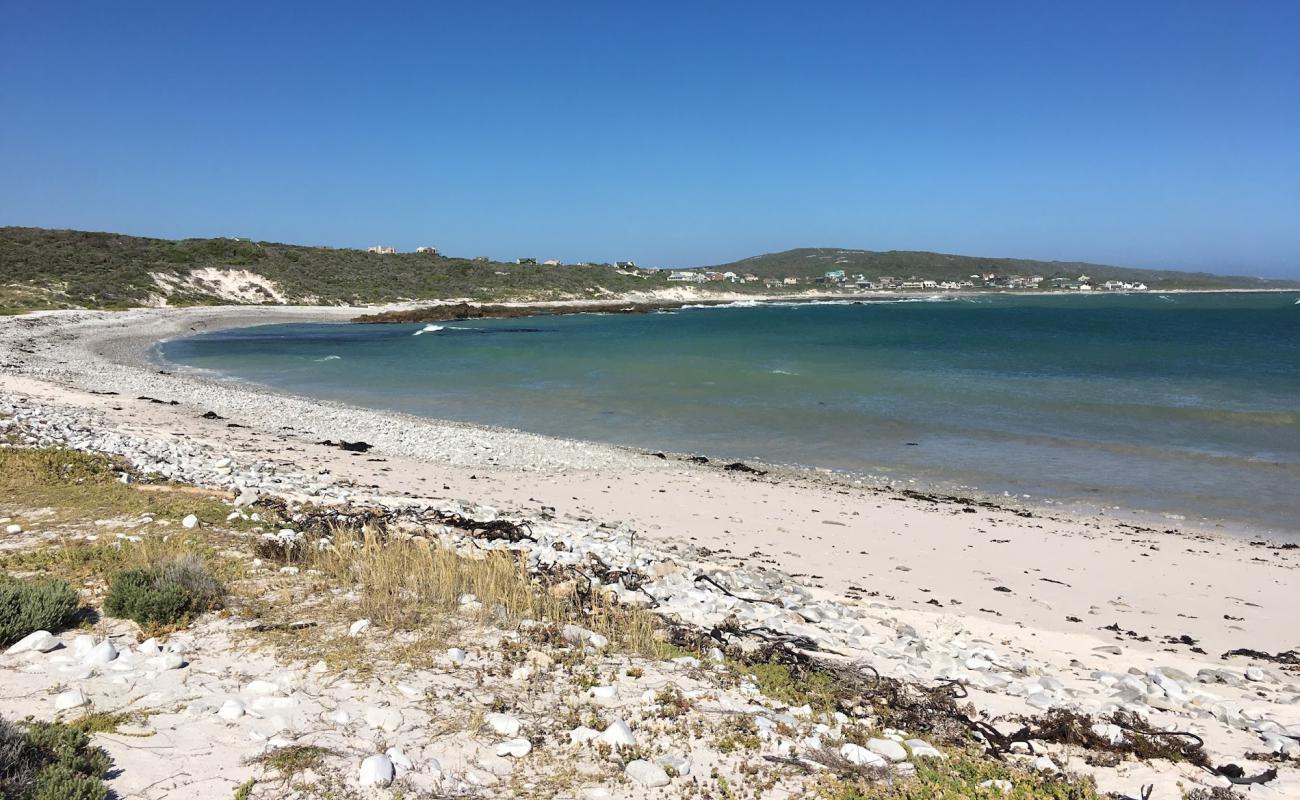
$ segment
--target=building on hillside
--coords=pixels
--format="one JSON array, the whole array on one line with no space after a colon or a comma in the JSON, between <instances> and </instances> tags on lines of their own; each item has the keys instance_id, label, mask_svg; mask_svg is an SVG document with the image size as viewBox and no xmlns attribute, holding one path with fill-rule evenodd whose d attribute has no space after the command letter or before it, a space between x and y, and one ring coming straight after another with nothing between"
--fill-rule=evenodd
<instances>
[{"instance_id":1,"label":"building on hillside","mask_svg":"<svg viewBox=\"0 0 1300 800\"><path fill-rule=\"evenodd\" d=\"M638 267L634 261L615 261L614 264L615 268L622 269L635 269Z\"/></svg>"},{"instance_id":2,"label":"building on hillside","mask_svg":"<svg viewBox=\"0 0 1300 800\"><path fill-rule=\"evenodd\" d=\"M841 282L845 280L846 272L842 269L825 272L824 276L826 280L836 282Z\"/></svg>"},{"instance_id":3,"label":"building on hillside","mask_svg":"<svg viewBox=\"0 0 1300 800\"><path fill-rule=\"evenodd\" d=\"M436 256L440 254L436 247L428 246L421 246L416 248L416 253L421 254L426 254Z\"/></svg>"},{"instance_id":4,"label":"building on hillside","mask_svg":"<svg viewBox=\"0 0 1300 800\"><path fill-rule=\"evenodd\" d=\"M883 276L879 278L878 282L881 287L887 289L896 288L899 282L897 278L892 276Z\"/></svg>"},{"instance_id":5,"label":"building on hillside","mask_svg":"<svg viewBox=\"0 0 1300 800\"><path fill-rule=\"evenodd\" d=\"M519 258L515 260L517 265L537 265L537 258Z\"/></svg>"},{"instance_id":6,"label":"building on hillside","mask_svg":"<svg viewBox=\"0 0 1300 800\"><path fill-rule=\"evenodd\" d=\"M394 254L397 252L395 247L378 245L367 248L367 253L384 254Z\"/></svg>"},{"instance_id":7,"label":"building on hillside","mask_svg":"<svg viewBox=\"0 0 1300 800\"><path fill-rule=\"evenodd\" d=\"M756 282L760 279L758 276L752 273L746 273L741 276L742 282L747 283Z\"/></svg>"},{"instance_id":8,"label":"building on hillside","mask_svg":"<svg viewBox=\"0 0 1300 800\"><path fill-rule=\"evenodd\" d=\"M739 280L739 276L735 272L727 271L722 274L723 279L729 282L736 282Z\"/></svg>"},{"instance_id":9,"label":"building on hillside","mask_svg":"<svg viewBox=\"0 0 1300 800\"><path fill-rule=\"evenodd\" d=\"M782 280L782 284L787 286L796 285L800 282L797 277L786 277Z\"/></svg>"},{"instance_id":10,"label":"building on hillside","mask_svg":"<svg viewBox=\"0 0 1300 800\"><path fill-rule=\"evenodd\" d=\"M562 263L556 259L548 259L543 262L543 265L552 266L558 266Z\"/></svg>"},{"instance_id":11,"label":"building on hillside","mask_svg":"<svg viewBox=\"0 0 1300 800\"><path fill-rule=\"evenodd\" d=\"M667 280L674 282L703 282L707 279L704 274L696 271L674 270L669 273Z\"/></svg>"}]
</instances>

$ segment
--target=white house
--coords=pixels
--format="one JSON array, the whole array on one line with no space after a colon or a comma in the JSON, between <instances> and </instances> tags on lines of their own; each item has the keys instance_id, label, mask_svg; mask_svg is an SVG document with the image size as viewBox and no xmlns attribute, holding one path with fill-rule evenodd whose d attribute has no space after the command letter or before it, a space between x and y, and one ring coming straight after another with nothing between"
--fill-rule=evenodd
<instances>
[{"instance_id":1,"label":"white house","mask_svg":"<svg viewBox=\"0 0 1300 800\"><path fill-rule=\"evenodd\" d=\"M397 252L395 247L378 245L367 248L367 253L386 254L394 254Z\"/></svg>"}]
</instances>

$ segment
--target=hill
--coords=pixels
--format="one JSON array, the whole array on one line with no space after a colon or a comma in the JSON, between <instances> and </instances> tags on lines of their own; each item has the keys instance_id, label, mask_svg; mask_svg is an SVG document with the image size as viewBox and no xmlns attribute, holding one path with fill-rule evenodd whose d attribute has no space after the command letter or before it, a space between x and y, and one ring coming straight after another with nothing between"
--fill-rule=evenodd
<instances>
[{"instance_id":1,"label":"hill","mask_svg":"<svg viewBox=\"0 0 1300 800\"><path fill-rule=\"evenodd\" d=\"M920 251L875 251L829 248L801 248L756 256L731 263L697 268L724 272L749 273L764 278L795 277L806 280L841 268L850 275L863 274L869 281L889 276L905 279L912 276L938 281L963 280L982 273L1038 275L1044 278L1076 278L1083 274L1090 276L1094 283L1110 280L1146 283L1151 289L1253 289L1300 288L1300 281L1291 281L1219 275L1209 273L1138 269L1077 262L975 257Z\"/></svg>"},{"instance_id":2,"label":"hill","mask_svg":"<svg viewBox=\"0 0 1300 800\"><path fill-rule=\"evenodd\" d=\"M587 298L667 286L665 276L645 270L639 277L607 266L524 265L414 253L378 254L360 250L304 246L226 238L170 240L84 231L0 227L0 308L115 307L162 304L265 303L346 304L389 302L409 299L468 298L478 300Z\"/></svg>"}]
</instances>

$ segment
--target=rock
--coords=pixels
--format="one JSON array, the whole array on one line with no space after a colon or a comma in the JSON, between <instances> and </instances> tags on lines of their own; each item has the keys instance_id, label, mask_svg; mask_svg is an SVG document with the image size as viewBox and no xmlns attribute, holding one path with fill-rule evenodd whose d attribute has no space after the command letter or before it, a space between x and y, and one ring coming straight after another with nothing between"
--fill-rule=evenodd
<instances>
[{"instance_id":1,"label":"rock","mask_svg":"<svg viewBox=\"0 0 1300 800\"><path fill-rule=\"evenodd\" d=\"M509 756L517 758L525 756L531 751L532 747L531 743L528 739L522 738L515 738L499 744L496 749L497 756Z\"/></svg>"},{"instance_id":2,"label":"rock","mask_svg":"<svg viewBox=\"0 0 1300 800\"><path fill-rule=\"evenodd\" d=\"M1248 667L1245 673L1246 680L1253 682L1261 682L1265 680L1265 673L1260 667Z\"/></svg>"},{"instance_id":3,"label":"rock","mask_svg":"<svg viewBox=\"0 0 1300 800\"><path fill-rule=\"evenodd\" d=\"M403 716L398 709L390 707L373 707L366 710L365 715L365 722L373 728L388 732L395 732L402 726Z\"/></svg>"},{"instance_id":4,"label":"rock","mask_svg":"<svg viewBox=\"0 0 1300 800\"><path fill-rule=\"evenodd\" d=\"M569 624L564 626L561 634L563 639L572 644L589 646L597 650L607 647L609 643L607 638L602 635L576 625Z\"/></svg>"},{"instance_id":5,"label":"rock","mask_svg":"<svg viewBox=\"0 0 1300 800\"><path fill-rule=\"evenodd\" d=\"M463 649L454 647L449 649L445 652L447 657L450 662L458 666L463 665L467 659L467 653Z\"/></svg>"},{"instance_id":6,"label":"rock","mask_svg":"<svg viewBox=\"0 0 1300 800\"><path fill-rule=\"evenodd\" d=\"M157 639L152 637L137 645L136 651L146 656L155 656L161 652Z\"/></svg>"},{"instance_id":7,"label":"rock","mask_svg":"<svg viewBox=\"0 0 1300 800\"><path fill-rule=\"evenodd\" d=\"M359 781L362 786L369 786L388 787L394 780L394 765L388 756L384 754L374 754L364 759L360 766Z\"/></svg>"},{"instance_id":8,"label":"rock","mask_svg":"<svg viewBox=\"0 0 1300 800\"><path fill-rule=\"evenodd\" d=\"M394 747L387 749L386 754L396 769L409 770L413 769L413 763L404 753L400 748Z\"/></svg>"},{"instance_id":9,"label":"rock","mask_svg":"<svg viewBox=\"0 0 1300 800\"><path fill-rule=\"evenodd\" d=\"M21 525L15 524L10 524L6 526L5 531L8 534L17 534L22 533L23 529Z\"/></svg>"},{"instance_id":10,"label":"rock","mask_svg":"<svg viewBox=\"0 0 1300 800\"><path fill-rule=\"evenodd\" d=\"M944 754L924 740L916 739L907 739L905 743L909 749L913 758L946 758Z\"/></svg>"},{"instance_id":11,"label":"rock","mask_svg":"<svg viewBox=\"0 0 1300 800\"><path fill-rule=\"evenodd\" d=\"M658 765L645 760L638 759L627 764L625 771L626 775L635 782L648 788L664 787L670 783L670 779L666 771Z\"/></svg>"},{"instance_id":12,"label":"rock","mask_svg":"<svg viewBox=\"0 0 1300 800\"><path fill-rule=\"evenodd\" d=\"M351 720L351 715L345 710L339 709L329 714L328 719L334 724L340 726L346 726Z\"/></svg>"},{"instance_id":13,"label":"rock","mask_svg":"<svg viewBox=\"0 0 1300 800\"><path fill-rule=\"evenodd\" d=\"M1040 772L1048 772L1055 773L1060 771L1059 767L1048 756L1038 756L1033 763L1033 768Z\"/></svg>"},{"instance_id":14,"label":"rock","mask_svg":"<svg viewBox=\"0 0 1300 800\"><path fill-rule=\"evenodd\" d=\"M510 715L502 713L490 713L484 716L486 723L498 734L509 737L513 737L517 735L521 728L521 722L516 718Z\"/></svg>"},{"instance_id":15,"label":"rock","mask_svg":"<svg viewBox=\"0 0 1300 800\"><path fill-rule=\"evenodd\" d=\"M370 619L361 619L353 622L349 628L348 636L352 637L356 637L365 631L370 627L371 623Z\"/></svg>"},{"instance_id":16,"label":"rock","mask_svg":"<svg viewBox=\"0 0 1300 800\"><path fill-rule=\"evenodd\" d=\"M18 654L26 652L36 652L43 653L51 651L60 645L60 641L48 631L38 630L27 635L9 647L5 652L8 655Z\"/></svg>"},{"instance_id":17,"label":"rock","mask_svg":"<svg viewBox=\"0 0 1300 800\"><path fill-rule=\"evenodd\" d=\"M587 742L600 737L600 732L594 729L583 726L578 726L569 732L570 743L579 744Z\"/></svg>"},{"instance_id":18,"label":"rock","mask_svg":"<svg viewBox=\"0 0 1300 800\"><path fill-rule=\"evenodd\" d=\"M85 706L90 703L80 688L71 688L60 693L55 697L54 706L56 711L64 711Z\"/></svg>"},{"instance_id":19,"label":"rock","mask_svg":"<svg viewBox=\"0 0 1300 800\"><path fill-rule=\"evenodd\" d=\"M682 756L670 754L659 757L654 762L666 770L671 769L679 776L686 776L690 774L690 763L688 759Z\"/></svg>"},{"instance_id":20,"label":"rock","mask_svg":"<svg viewBox=\"0 0 1300 800\"><path fill-rule=\"evenodd\" d=\"M188 529L192 529L197 527L199 523L199 520L197 516L193 514L189 514L183 518L181 523L184 528Z\"/></svg>"},{"instance_id":21,"label":"rock","mask_svg":"<svg viewBox=\"0 0 1300 800\"><path fill-rule=\"evenodd\" d=\"M596 686L589 688L587 694L594 699L612 699L616 697L617 692L615 686Z\"/></svg>"},{"instance_id":22,"label":"rock","mask_svg":"<svg viewBox=\"0 0 1300 800\"><path fill-rule=\"evenodd\" d=\"M218 716L228 721L233 721L245 715L245 709L242 703L234 699L228 699L220 708L217 712Z\"/></svg>"},{"instance_id":23,"label":"rock","mask_svg":"<svg viewBox=\"0 0 1300 800\"><path fill-rule=\"evenodd\" d=\"M627 746L635 746L637 742L636 738L627 723L622 720L615 720L599 735L599 740L614 747Z\"/></svg>"},{"instance_id":24,"label":"rock","mask_svg":"<svg viewBox=\"0 0 1300 800\"><path fill-rule=\"evenodd\" d=\"M896 762L901 762L907 760L907 752L905 748L897 742L887 739L872 738L868 740L866 747L870 751L891 761Z\"/></svg>"},{"instance_id":25,"label":"rock","mask_svg":"<svg viewBox=\"0 0 1300 800\"><path fill-rule=\"evenodd\" d=\"M998 790L1003 794L1009 794L1014 787L1011 781L1003 779L990 779L977 784L978 788L994 789Z\"/></svg>"},{"instance_id":26,"label":"rock","mask_svg":"<svg viewBox=\"0 0 1300 800\"><path fill-rule=\"evenodd\" d=\"M852 743L844 743L839 749L839 754L849 762L858 766L881 767L885 766L886 762L881 756L859 745Z\"/></svg>"},{"instance_id":27,"label":"rock","mask_svg":"<svg viewBox=\"0 0 1300 800\"><path fill-rule=\"evenodd\" d=\"M116 649L110 641L105 640L95 645L84 657L83 663L89 666L100 666L108 664L118 657L118 653Z\"/></svg>"}]
</instances>

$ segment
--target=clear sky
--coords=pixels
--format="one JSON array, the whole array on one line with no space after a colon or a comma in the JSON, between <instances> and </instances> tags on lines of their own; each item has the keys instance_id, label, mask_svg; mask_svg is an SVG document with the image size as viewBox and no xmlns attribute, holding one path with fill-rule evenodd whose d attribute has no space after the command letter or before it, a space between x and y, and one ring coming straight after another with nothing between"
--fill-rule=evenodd
<instances>
[{"instance_id":1,"label":"clear sky","mask_svg":"<svg viewBox=\"0 0 1300 800\"><path fill-rule=\"evenodd\" d=\"M510 2L0 2L0 223L103 230L169 237L224 235L341 246L432 244L451 254L698 265L800 246L914 249L1300 277L1300 1L1060 2Z\"/></svg>"}]
</instances>

